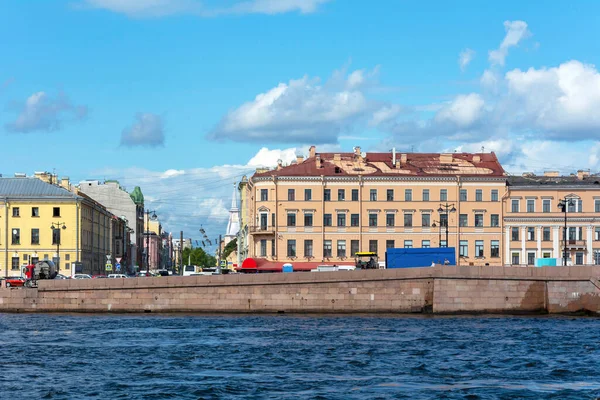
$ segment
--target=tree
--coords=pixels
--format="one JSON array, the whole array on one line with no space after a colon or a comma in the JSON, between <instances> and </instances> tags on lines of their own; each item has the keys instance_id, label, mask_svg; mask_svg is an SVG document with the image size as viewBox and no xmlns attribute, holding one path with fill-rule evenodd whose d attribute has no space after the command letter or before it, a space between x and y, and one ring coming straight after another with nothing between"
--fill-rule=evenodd
<instances>
[{"instance_id":1,"label":"tree","mask_svg":"<svg viewBox=\"0 0 600 400\"><path fill-rule=\"evenodd\" d=\"M224 248L222 256L222 259L227 259L227 258L233 251L237 250L237 238L235 238L227 244Z\"/></svg>"},{"instance_id":2,"label":"tree","mask_svg":"<svg viewBox=\"0 0 600 400\"><path fill-rule=\"evenodd\" d=\"M193 249L189 248L185 248L182 255L183 265L197 265L203 267L216 267L216 258L212 256L207 254L202 248L197 248Z\"/></svg>"}]
</instances>

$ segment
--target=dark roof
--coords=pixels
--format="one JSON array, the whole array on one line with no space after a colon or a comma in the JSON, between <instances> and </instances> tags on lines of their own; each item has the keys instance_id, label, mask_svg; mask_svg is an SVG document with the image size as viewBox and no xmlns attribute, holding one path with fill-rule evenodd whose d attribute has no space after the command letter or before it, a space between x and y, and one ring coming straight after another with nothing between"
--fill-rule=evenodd
<instances>
[{"instance_id":1,"label":"dark roof","mask_svg":"<svg viewBox=\"0 0 600 400\"><path fill-rule=\"evenodd\" d=\"M20 198L64 198L79 199L80 197L64 188L43 181L38 178L28 177L24 177L22 178L0 178L0 197Z\"/></svg>"},{"instance_id":2,"label":"dark roof","mask_svg":"<svg viewBox=\"0 0 600 400\"><path fill-rule=\"evenodd\" d=\"M575 175L554 177L530 175L528 176L512 176L507 178L507 185L514 187L525 186L529 187L534 186L552 186L556 187L565 186L594 186L600 189L600 176L596 175L591 175L580 179Z\"/></svg>"},{"instance_id":3,"label":"dark roof","mask_svg":"<svg viewBox=\"0 0 600 400\"><path fill-rule=\"evenodd\" d=\"M368 153L364 159L355 153L319 153L299 163L292 163L291 165L268 171L255 173L252 178L276 176L360 176L388 176L405 177L426 176L436 177L447 176L482 177L502 177L506 175L494 153L454 153L443 155L436 153L405 153L406 162L401 162L399 169L394 166L392 153ZM317 169L317 156L321 161L322 167ZM440 161L443 156L452 160L445 162ZM399 152L395 157L399 162L402 156Z\"/></svg>"}]
</instances>

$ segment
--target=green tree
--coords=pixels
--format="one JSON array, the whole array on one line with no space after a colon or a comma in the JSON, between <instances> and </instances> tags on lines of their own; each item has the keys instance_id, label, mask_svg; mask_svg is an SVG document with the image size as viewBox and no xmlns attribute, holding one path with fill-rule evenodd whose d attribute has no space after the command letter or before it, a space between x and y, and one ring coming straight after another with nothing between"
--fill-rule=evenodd
<instances>
[{"instance_id":1,"label":"green tree","mask_svg":"<svg viewBox=\"0 0 600 400\"><path fill-rule=\"evenodd\" d=\"M216 267L216 258L208 254L201 248L197 248L193 249L189 248L185 248L182 255L183 265L197 265L203 267Z\"/></svg>"},{"instance_id":2,"label":"green tree","mask_svg":"<svg viewBox=\"0 0 600 400\"><path fill-rule=\"evenodd\" d=\"M226 245L223 251L222 258L222 259L226 259L233 251L237 250L237 238L235 238Z\"/></svg>"}]
</instances>

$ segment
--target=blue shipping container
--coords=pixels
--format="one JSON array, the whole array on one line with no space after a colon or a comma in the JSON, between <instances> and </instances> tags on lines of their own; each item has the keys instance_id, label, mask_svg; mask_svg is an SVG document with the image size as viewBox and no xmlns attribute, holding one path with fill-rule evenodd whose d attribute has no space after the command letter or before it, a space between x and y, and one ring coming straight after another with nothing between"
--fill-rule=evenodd
<instances>
[{"instance_id":1,"label":"blue shipping container","mask_svg":"<svg viewBox=\"0 0 600 400\"><path fill-rule=\"evenodd\" d=\"M443 265L456 265L455 252L455 248L388 248L385 255L386 263L386 268L390 269L397 268L428 267L433 264L431 263Z\"/></svg>"}]
</instances>

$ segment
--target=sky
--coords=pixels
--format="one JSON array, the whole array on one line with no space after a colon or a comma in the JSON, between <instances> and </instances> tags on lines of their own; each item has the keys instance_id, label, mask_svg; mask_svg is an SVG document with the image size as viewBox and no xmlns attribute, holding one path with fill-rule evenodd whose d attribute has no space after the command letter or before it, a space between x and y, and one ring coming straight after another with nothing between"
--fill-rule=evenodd
<instances>
[{"instance_id":1,"label":"sky","mask_svg":"<svg viewBox=\"0 0 600 400\"><path fill-rule=\"evenodd\" d=\"M86 179L117 179L128 190L141 185L148 210L155 210L165 229L200 241L202 226L211 240L225 233L234 184L260 166L274 166L278 159L291 163L297 154L307 155L309 145L317 145L317 151L351 151L354 146L371 151L494 151L509 174L555 170L568 174L583 169L600 172L600 40L600 2L524 2L351 0L5 0L0 3L0 173L7 177L19 172L49 171L77 182Z\"/></svg>"}]
</instances>

